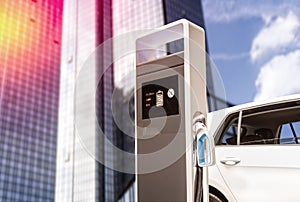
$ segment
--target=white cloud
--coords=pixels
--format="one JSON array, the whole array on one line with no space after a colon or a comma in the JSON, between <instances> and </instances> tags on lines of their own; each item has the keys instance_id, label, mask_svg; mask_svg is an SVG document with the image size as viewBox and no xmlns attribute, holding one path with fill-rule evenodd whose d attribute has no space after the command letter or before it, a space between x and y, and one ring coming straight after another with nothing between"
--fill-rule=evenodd
<instances>
[{"instance_id":1,"label":"white cloud","mask_svg":"<svg viewBox=\"0 0 300 202\"><path fill-rule=\"evenodd\" d=\"M280 16L273 20L268 17L263 17L266 21L266 25L262 28L254 39L252 45L250 53L252 61L255 61L266 54L270 54L273 51L277 51L282 48L287 47L291 44L296 42L296 35L300 25L299 19L294 13L290 11L284 18Z\"/></svg>"},{"instance_id":2,"label":"white cloud","mask_svg":"<svg viewBox=\"0 0 300 202\"><path fill-rule=\"evenodd\" d=\"M255 100L263 100L275 97L297 93L300 93L300 64L300 14L300 1L294 0L253 0L249 1L229 0L224 1L214 0L202 0L203 8L206 24L217 24L232 23L232 21L243 19L252 20L261 19L264 24L252 41L251 48L248 55L253 62L255 66L262 64L260 71L255 82L256 90ZM215 59L226 60L238 59L240 55L230 55L221 53L211 56Z\"/></svg>"},{"instance_id":3,"label":"white cloud","mask_svg":"<svg viewBox=\"0 0 300 202\"><path fill-rule=\"evenodd\" d=\"M295 51L284 55L280 55L276 56L262 67L256 80L257 93L255 97L255 101L267 99L290 94L300 93L300 78L299 80L300 72L300 50Z\"/></svg>"}]
</instances>

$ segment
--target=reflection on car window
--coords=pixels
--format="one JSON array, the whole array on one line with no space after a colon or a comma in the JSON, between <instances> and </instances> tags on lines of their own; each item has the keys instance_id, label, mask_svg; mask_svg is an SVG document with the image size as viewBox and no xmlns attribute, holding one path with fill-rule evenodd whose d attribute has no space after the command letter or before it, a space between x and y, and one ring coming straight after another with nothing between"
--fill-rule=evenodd
<instances>
[{"instance_id":1,"label":"reflection on car window","mask_svg":"<svg viewBox=\"0 0 300 202\"><path fill-rule=\"evenodd\" d=\"M300 121L296 122L293 122L285 124L282 125L280 130L279 137L279 143L282 144L299 144L300 140Z\"/></svg>"},{"instance_id":2,"label":"reflection on car window","mask_svg":"<svg viewBox=\"0 0 300 202\"><path fill-rule=\"evenodd\" d=\"M235 145L237 144L237 137L238 127L234 125L230 126L224 135L222 139L222 144Z\"/></svg>"}]
</instances>

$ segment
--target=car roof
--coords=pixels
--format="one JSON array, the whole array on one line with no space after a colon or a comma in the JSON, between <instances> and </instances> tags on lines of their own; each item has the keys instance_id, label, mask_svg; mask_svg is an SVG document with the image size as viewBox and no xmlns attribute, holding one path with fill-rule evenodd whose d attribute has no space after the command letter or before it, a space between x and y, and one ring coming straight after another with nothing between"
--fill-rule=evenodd
<instances>
[{"instance_id":1,"label":"car roof","mask_svg":"<svg viewBox=\"0 0 300 202\"><path fill-rule=\"evenodd\" d=\"M216 111L208 113L207 116L207 124L210 131L210 132L214 133L223 120L229 115L237 112L261 107L268 106L276 104L293 102L296 101L300 101L300 94L294 94L296 95L291 95L287 96L279 97L263 101L253 102L239 105L231 107Z\"/></svg>"}]
</instances>

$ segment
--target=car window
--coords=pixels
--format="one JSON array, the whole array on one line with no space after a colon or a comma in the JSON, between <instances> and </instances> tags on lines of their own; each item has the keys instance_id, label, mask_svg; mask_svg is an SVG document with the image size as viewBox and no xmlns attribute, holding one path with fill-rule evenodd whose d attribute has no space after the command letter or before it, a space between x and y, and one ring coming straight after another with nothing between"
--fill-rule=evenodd
<instances>
[{"instance_id":1,"label":"car window","mask_svg":"<svg viewBox=\"0 0 300 202\"><path fill-rule=\"evenodd\" d=\"M274 105L274 108L265 108L260 111L257 109L251 109L242 112L241 127L240 141L240 145L258 145L265 144L263 145L286 144L300 144L300 109L299 105L285 108L276 108ZM231 115L226 119L224 124L220 131L216 137L218 138L217 145L237 145L238 135L238 113L236 113Z\"/></svg>"},{"instance_id":2,"label":"car window","mask_svg":"<svg viewBox=\"0 0 300 202\"><path fill-rule=\"evenodd\" d=\"M279 143L282 144L299 144L300 140L300 121L296 121L298 122L294 122L283 124L280 129L279 136Z\"/></svg>"},{"instance_id":3,"label":"car window","mask_svg":"<svg viewBox=\"0 0 300 202\"><path fill-rule=\"evenodd\" d=\"M240 144L243 145L263 144L274 144L275 138L274 134L272 130L272 129L263 127L265 128L254 128L252 134L251 132L243 135L241 134Z\"/></svg>"},{"instance_id":4,"label":"car window","mask_svg":"<svg viewBox=\"0 0 300 202\"><path fill-rule=\"evenodd\" d=\"M239 113L237 112L234 113L229 115L220 126L220 127L215 136L216 145L236 145L237 143L237 139L238 127L238 117Z\"/></svg>"},{"instance_id":5,"label":"car window","mask_svg":"<svg viewBox=\"0 0 300 202\"><path fill-rule=\"evenodd\" d=\"M236 145L237 143L237 139L238 127L235 125L231 125L227 130L223 136L222 140L222 144L225 145L227 144L232 145Z\"/></svg>"},{"instance_id":6,"label":"car window","mask_svg":"<svg viewBox=\"0 0 300 202\"><path fill-rule=\"evenodd\" d=\"M223 136L221 140L222 145L237 145L237 141L238 127L236 123L235 123L231 125L230 125L226 131L223 135ZM246 127L241 127L241 134L245 134L247 130Z\"/></svg>"}]
</instances>

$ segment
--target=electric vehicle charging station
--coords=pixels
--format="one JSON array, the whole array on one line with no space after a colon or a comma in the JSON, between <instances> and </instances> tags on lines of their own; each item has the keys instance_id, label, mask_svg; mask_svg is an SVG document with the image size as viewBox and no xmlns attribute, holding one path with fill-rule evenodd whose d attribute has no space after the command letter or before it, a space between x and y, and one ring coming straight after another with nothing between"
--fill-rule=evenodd
<instances>
[{"instance_id":1,"label":"electric vehicle charging station","mask_svg":"<svg viewBox=\"0 0 300 202\"><path fill-rule=\"evenodd\" d=\"M198 196L199 181L196 174L200 167L206 167L214 163L214 144L208 136L205 123L205 117L207 113L206 82L206 67L205 36L204 30L196 25L186 20L179 20L147 34L136 40L136 85L135 104L136 122L135 137L136 167L136 201L189 201L202 200ZM183 51L171 54L161 55L157 48L178 40L182 40L183 46ZM200 174L204 173L202 180L207 186L203 186L203 202L208 201L207 169L204 168Z\"/></svg>"}]
</instances>

